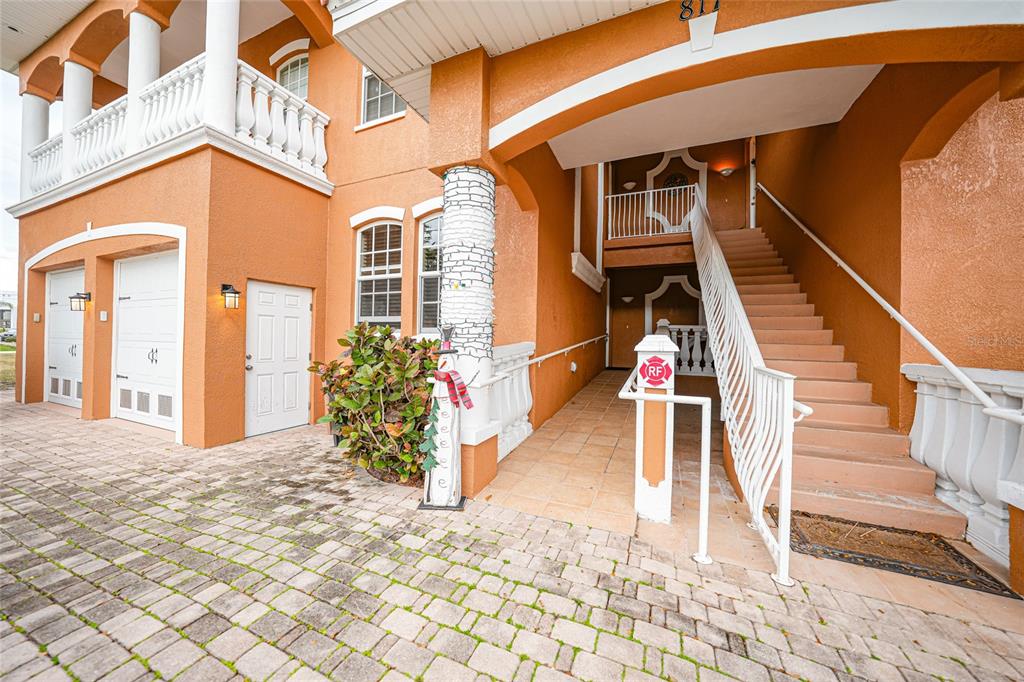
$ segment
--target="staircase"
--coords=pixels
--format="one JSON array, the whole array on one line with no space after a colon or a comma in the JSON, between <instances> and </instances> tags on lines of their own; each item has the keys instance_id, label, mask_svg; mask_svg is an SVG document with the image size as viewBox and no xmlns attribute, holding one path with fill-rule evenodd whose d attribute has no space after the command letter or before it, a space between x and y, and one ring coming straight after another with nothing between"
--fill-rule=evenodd
<instances>
[{"instance_id":1,"label":"staircase","mask_svg":"<svg viewBox=\"0 0 1024 682\"><path fill-rule=\"evenodd\" d=\"M716 232L766 366L795 375L795 399L813 408L814 413L796 425L793 440L793 509L893 527L932 532L948 537L963 537L967 519L934 497L935 473L909 457L909 437L888 428L888 408L871 402L872 385L857 379L857 363L846 360L843 346L833 344L833 331L826 328L793 276L761 230L740 229Z\"/></svg>"}]
</instances>

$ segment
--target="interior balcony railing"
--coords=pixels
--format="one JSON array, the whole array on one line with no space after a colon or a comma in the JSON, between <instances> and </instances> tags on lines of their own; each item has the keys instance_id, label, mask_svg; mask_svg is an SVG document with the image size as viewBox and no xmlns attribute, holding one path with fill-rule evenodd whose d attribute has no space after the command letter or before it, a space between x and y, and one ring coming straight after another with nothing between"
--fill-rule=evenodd
<instances>
[{"instance_id":1,"label":"interior balcony railing","mask_svg":"<svg viewBox=\"0 0 1024 682\"><path fill-rule=\"evenodd\" d=\"M609 195L605 198L606 208L607 239L611 240L616 239L672 235L690 232L690 215L695 206L697 185L681 186Z\"/></svg>"},{"instance_id":2,"label":"interior balcony railing","mask_svg":"<svg viewBox=\"0 0 1024 682\"><path fill-rule=\"evenodd\" d=\"M137 131L127 129L127 96L123 96L94 112L72 128L70 138L73 150L65 150L66 136L57 134L28 152L30 197L106 168L127 157L171 142L203 127L204 52L154 81L139 93L143 114ZM258 163L261 157L325 182L327 157L325 130L330 120L326 114L240 60L235 81L236 97L234 138L260 154L246 156ZM64 162L67 153L72 155L70 164Z\"/></svg>"},{"instance_id":3,"label":"interior balcony railing","mask_svg":"<svg viewBox=\"0 0 1024 682\"><path fill-rule=\"evenodd\" d=\"M677 375L696 376L715 376L715 372L709 339L706 325L670 325L668 327L670 337L675 345L680 348L676 363L676 371Z\"/></svg>"}]
</instances>

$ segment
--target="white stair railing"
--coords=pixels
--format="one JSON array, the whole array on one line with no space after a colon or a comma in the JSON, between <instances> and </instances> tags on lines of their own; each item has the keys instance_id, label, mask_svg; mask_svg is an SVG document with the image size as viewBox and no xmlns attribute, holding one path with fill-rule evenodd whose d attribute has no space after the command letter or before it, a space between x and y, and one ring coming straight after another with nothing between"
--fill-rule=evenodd
<instances>
[{"instance_id":1,"label":"white stair railing","mask_svg":"<svg viewBox=\"0 0 1024 682\"><path fill-rule=\"evenodd\" d=\"M708 334L706 325L668 325L669 333L672 340L680 349L677 359L676 373L681 375L700 376L714 376L713 360L708 340Z\"/></svg>"},{"instance_id":2,"label":"white stair railing","mask_svg":"<svg viewBox=\"0 0 1024 682\"><path fill-rule=\"evenodd\" d=\"M710 345L714 359L723 415L736 476L751 516L751 527L759 533L777 567L772 577L781 584L792 584L789 572L791 495L792 491L792 447L794 423L811 413L811 409L793 400L795 376L766 368L722 250L714 233L704 198L698 189L696 193L697 205L691 215L691 225ZM778 508L777 531L773 532L765 517L765 503L776 476L778 480ZM802 415L794 418L794 411Z\"/></svg>"},{"instance_id":3,"label":"white stair railing","mask_svg":"<svg viewBox=\"0 0 1024 682\"><path fill-rule=\"evenodd\" d=\"M656 236L681 233L689 231L689 216L695 204L696 191L697 185L682 186L610 195L606 197L606 209L607 239Z\"/></svg>"},{"instance_id":4,"label":"white stair railing","mask_svg":"<svg viewBox=\"0 0 1024 682\"><path fill-rule=\"evenodd\" d=\"M969 377L947 357L894 307L873 288L773 195L760 181L756 187L764 194L805 234L817 245L842 269L936 360L967 390L984 406L982 413L988 416L1006 420L1019 425L1024 425L1024 415L1021 411L999 405Z\"/></svg>"}]
</instances>

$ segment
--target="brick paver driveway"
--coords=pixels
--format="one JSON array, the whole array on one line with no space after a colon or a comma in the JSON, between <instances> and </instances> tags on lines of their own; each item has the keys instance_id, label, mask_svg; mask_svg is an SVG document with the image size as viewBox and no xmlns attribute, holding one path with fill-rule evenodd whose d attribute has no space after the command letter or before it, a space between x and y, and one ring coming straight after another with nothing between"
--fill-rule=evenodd
<instances>
[{"instance_id":1,"label":"brick paver driveway","mask_svg":"<svg viewBox=\"0 0 1024 682\"><path fill-rule=\"evenodd\" d=\"M808 583L780 591L766 574L720 563L702 568L657 552L635 539L477 503L461 514L417 512L415 491L377 482L343 463L317 428L298 429L206 451L173 446L108 422L80 422L41 406L15 406L7 392L3 402L3 480L0 486L0 598L0 673L11 679L73 677L85 680L154 677L200 680L290 678L467 680L638 679L790 679L885 679L1010 679L1024 676L1024 637Z\"/></svg>"}]
</instances>

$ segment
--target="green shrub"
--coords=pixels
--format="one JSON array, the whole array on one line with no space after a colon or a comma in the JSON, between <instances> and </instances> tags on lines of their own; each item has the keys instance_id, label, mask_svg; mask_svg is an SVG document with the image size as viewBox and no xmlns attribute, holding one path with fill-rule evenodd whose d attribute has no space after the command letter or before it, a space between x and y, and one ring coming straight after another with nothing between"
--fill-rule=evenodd
<instances>
[{"instance_id":1,"label":"green shrub","mask_svg":"<svg viewBox=\"0 0 1024 682\"><path fill-rule=\"evenodd\" d=\"M339 358L328 363L316 362L309 369L322 380L322 389L328 400L327 413L320 421L331 423L333 432L341 436L339 445L351 459L382 480L412 483L422 480L424 460L430 456L429 443L424 443L428 425L432 385L427 382L437 365L433 353L436 349L437 341L416 341L410 337L393 338L389 326L369 326L363 323L348 331L337 343L345 349Z\"/></svg>"}]
</instances>

